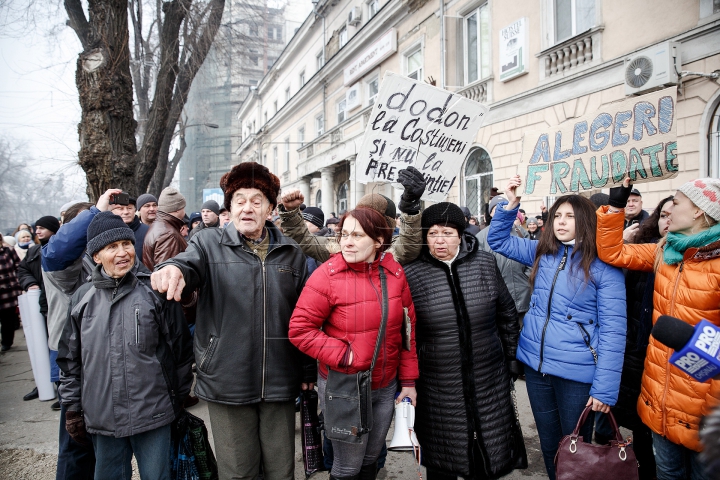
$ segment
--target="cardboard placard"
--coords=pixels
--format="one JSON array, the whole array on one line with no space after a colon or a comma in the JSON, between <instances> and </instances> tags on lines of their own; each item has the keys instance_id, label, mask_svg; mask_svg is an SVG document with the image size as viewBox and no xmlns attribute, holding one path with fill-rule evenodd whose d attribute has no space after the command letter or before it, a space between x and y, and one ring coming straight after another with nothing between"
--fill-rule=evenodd
<instances>
[{"instance_id":1,"label":"cardboard placard","mask_svg":"<svg viewBox=\"0 0 720 480\"><path fill-rule=\"evenodd\" d=\"M356 159L356 177L359 182L396 183L399 171L412 165L424 174L427 185L423 200L436 202L444 200L457 179L460 169L483 122L488 110L486 106L442 89L392 73L388 71L384 76L366 130L363 142Z\"/></svg>"},{"instance_id":2,"label":"cardboard placard","mask_svg":"<svg viewBox=\"0 0 720 480\"><path fill-rule=\"evenodd\" d=\"M602 188L608 188L620 185L628 174L634 183L645 183L674 177L678 174L676 121L676 86L608 105L595 113L567 121L560 125L525 134L519 171L524 183L523 195L535 197L576 193Z\"/></svg>"}]
</instances>

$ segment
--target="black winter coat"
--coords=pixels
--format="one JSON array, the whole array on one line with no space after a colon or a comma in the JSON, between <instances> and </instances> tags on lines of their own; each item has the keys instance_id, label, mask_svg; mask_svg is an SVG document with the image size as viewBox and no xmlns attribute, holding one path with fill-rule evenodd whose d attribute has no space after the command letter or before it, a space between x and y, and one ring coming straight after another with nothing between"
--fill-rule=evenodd
<instances>
[{"instance_id":1,"label":"black winter coat","mask_svg":"<svg viewBox=\"0 0 720 480\"><path fill-rule=\"evenodd\" d=\"M641 384L649 338L652 327L653 299L655 274L647 272L628 271L626 277L627 317L627 329L626 342L620 388L617 402L612 411L619 425L634 430L642 426L642 422L637 412L637 404L641 388Z\"/></svg>"},{"instance_id":2,"label":"black winter coat","mask_svg":"<svg viewBox=\"0 0 720 480\"><path fill-rule=\"evenodd\" d=\"M47 318L48 306L45 293L44 281L42 273L41 260L41 250L42 246L39 243L30 247L25 257L21 262L18 268L18 281L23 291L27 291L32 285L37 285L41 291L39 300L40 306L40 312Z\"/></svg>"},{"instance_id":3,"label":"black winter coat","mask_svg":"<svg viewBox=\"0 0 720 480\"><path fill-rule=\"evenodd\" d=\"M405 267L416 311L417 323L416 339L420 373L416 386L418 396L415 427L423 452L423 462L426 467L474 479L499 478L526 461L521 431L514 428L516 415L511 393L510 362L514 362L520 329L514 301L503 280L492 254L479 250L477 238L465 234L458 256L450 268L430 255L426 247L418 259Z\"/></svg>"},{"instance_id":4,"label":"black winter coat","mask_svg":"<svg viewBox=\"0 0 720 480\"><path fill-rule=\"evenodd\" d=\"M185 251L155 267L156 271L168 265L174 265L181 270L186 282L185 292L199 288L194 346L197 369L196 395L204 400L231 405L247 405L262 402L284 402L296 399L302 383L317 382L317 366L315 360L303 354L288 339L289 321L308 275L305 257L297 243L285 236L270 221L265 222L271 242L264 261L246 244L232 222L225 228L207 228L194 235Z\"/></svg>"}]
</instances>

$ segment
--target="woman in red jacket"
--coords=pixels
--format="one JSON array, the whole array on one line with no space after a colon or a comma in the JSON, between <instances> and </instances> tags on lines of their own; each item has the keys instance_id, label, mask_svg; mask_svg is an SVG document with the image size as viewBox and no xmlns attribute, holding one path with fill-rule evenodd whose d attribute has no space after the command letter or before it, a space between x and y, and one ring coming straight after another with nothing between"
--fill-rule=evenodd
<instances>
[{"instance_id":1,"label":"woman in red jacket","mask_svg":"<svg viewBox=\"0 0 720 480\"><path fill-rule=\"evenodd\" d=\"M385 269L388 310L386 329L372 375L372 405L373 427L361 444L355 444L333 441L334 459L330 479L343 480L364 480L376 478L378 456L384 444L394 411L394 397L400 382L401 392L396 401L408 396L414 405L416 400L415 381L418 376L418 364L415 346L415 314L410 292L403 269L386 250L390 245L392 234L384 217L373 209L360 207L345 214L339 224L341 253L333 255L315 271L305 285L290 321L289 340L306 354L319 360L320 377L318 383L321 408L324 408L324 392L329 368L347 375L369 370L380 327L382 294L379 269ZM401 329L406 310L412 326L409 351L403 348Z\"/></svg>"}]
</instances>

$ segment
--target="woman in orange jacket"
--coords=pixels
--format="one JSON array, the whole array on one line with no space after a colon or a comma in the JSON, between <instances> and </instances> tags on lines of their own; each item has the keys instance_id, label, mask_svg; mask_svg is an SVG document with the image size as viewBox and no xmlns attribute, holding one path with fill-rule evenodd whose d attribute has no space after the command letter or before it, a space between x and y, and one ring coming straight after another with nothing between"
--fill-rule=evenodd
<instances>
[{"instance_id":1,"label":"woman in orange jacket","mask_svg":"<svg viewBox=\"0 0 720 480\"><path fill-rule=\"evenodd\" d=\"M653 324L661 314L674 316L694 326L703 318L720 326L720 180L707 178L686 183L679 188L674 198L668 235L658 244L623 244L623 210L631 189L627 178L622 187L611 189L610 206L600 207L597 212L597 248L600 259L612 265L629 269L656 273L653 301ZM701 480L707 478L697 452L702 450L698 434L700 420L720 402L720 380L712 380L701 383L668 363L673 351L660 343L651 336L647 352L638 407L638 412L643 422L652 430L658 480L683 479Z\"/></svg>"}]
</instances>

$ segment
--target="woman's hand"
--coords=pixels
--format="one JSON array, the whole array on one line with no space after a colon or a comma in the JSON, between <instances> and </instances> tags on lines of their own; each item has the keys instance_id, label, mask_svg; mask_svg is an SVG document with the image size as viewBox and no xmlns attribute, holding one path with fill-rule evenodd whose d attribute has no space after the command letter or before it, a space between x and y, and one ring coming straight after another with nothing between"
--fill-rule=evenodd
<instances>
[{"instance_id":1,"label":"woman's hand","mask_svg":"<svg viewBox=\"0 0 720 480\"><path fill-rule=\"evenodd\" d=\"M505 210L512 210L518 206L520 202L521 197L517 195L517 189L521 184L521 179L519 175L514 175L516 176L511 177L505 189L506 196L509 203L505 206Z\"/></svg>"},{"instance_id":2,"label":"woman's hand","mask_svg":"<svg viewBox=\"0 0 720 480\"><path fill-rule=\"evenodd\" d=\"M410 398L413 406L416 406L416 402L417 394L415 387L403 387L401 391L396 400L396 403L400 403L405 397Z\"/></svg>"},{"instance_id":3,"label":"woman's hand","mask_svg":"<svg viewBox=\"0 0 720 480\"><path fill-rule=\"evenodd\" d=\"M608 202L609 206L609 213L620 213L625 207L632 190L631 181L630 177L626 177L620 187L611 188Z\"/></svg>"},{"instance_id":4,"label":"woman's hand","mask_svg":"<svg viewBox=\"0 0 720 480\"><path fill-rule=\"evenodd\" d=\"M586 406L592 406L592 410L603 413L610 413L610 406L591 396L590 396Z\"/></svg>"}]
</instances>

